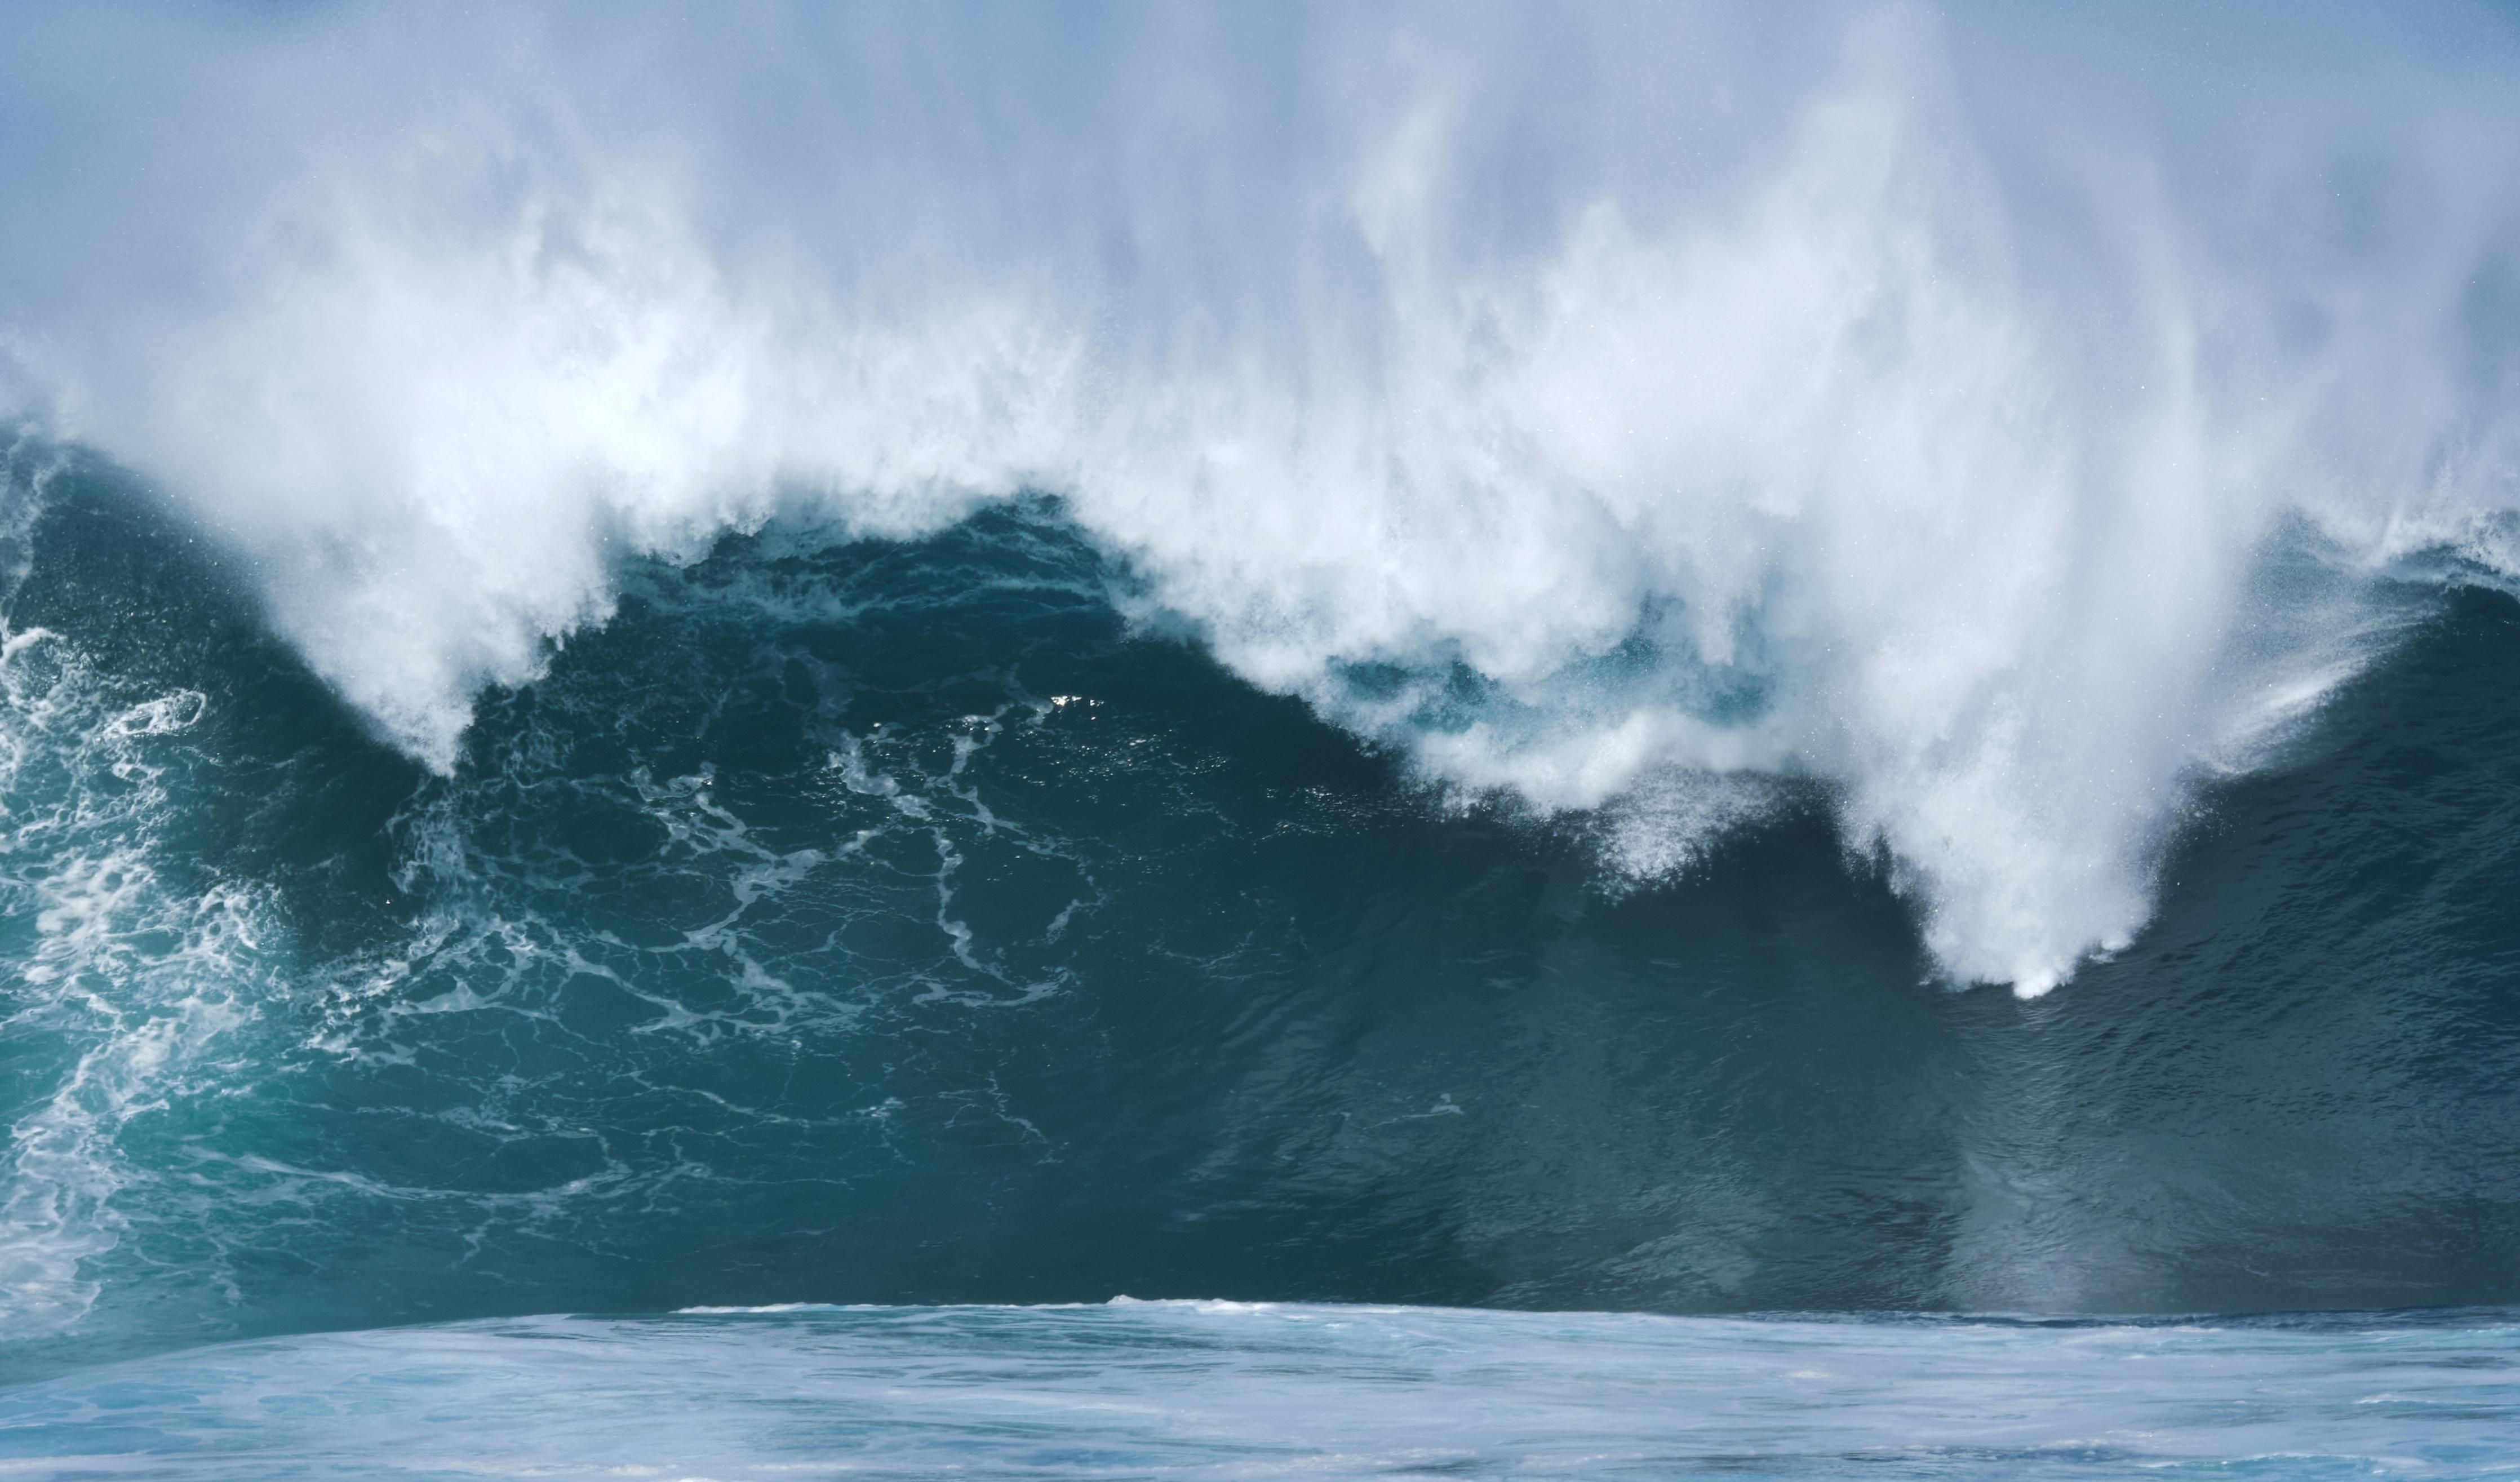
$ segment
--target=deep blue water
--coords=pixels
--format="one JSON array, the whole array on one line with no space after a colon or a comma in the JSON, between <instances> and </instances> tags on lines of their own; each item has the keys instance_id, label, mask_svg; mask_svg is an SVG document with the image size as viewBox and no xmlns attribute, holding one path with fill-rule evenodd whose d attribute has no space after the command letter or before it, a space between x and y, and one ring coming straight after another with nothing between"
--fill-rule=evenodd
<instances>
[{"instance_id":1,"label":"deep blue water","mask_svg":"<svg viewBox=\"0 0 2520 1482\"><path fill-rule=\"evenodd\" d=\"M2210 785L2165 853L2159 914L2132 947L2033 1002L1940 977L1884 865L1846 849L1821 786L1679 877L1639 883L1604 867L1594 824L1444 793L1293 700L1257 692L1136 611L1133 579L1041 501L997 508L915 543L849 541L802 527L725 537L696 564L628 560L618 612L555 654L546 680L487 696L450 778L379 741L272 635L233 560L125 476L90 460L13 507L0 1078L14 1133L6 1374L18 1382L206 1341L512 1315L788 1303L1093 1303L1127 1295L1721 1315L1771 1311L2120 1314L2424 1308L2520 1301L2520 602L2480 589L2406 594L2430 614L2273 769ZM197 1363L255 1366L398 1365L496 1326L384 1335L357 1361L283 1344ZM109 1409L103 1377L13 1392L14 1456L65 1445L64 1394ZM229 1445L164 1360L129 1402L182 1445ZM2459 1352L2499 1371L2512 1328L2496 1318ZM2507 1384L2454 1437L2513 1433ZM686 1361L671 1347L623 1358L653 1387ZM1678 1327L1651 1341L1727 1351L1737 1330ZM1849 1453L1917 1444L1929 1426L1846 1438ZM315 1444L297 1420L240 1452ZM1434 1384L1423 1414L1477 1402ZM1861 1342L1934 1347L1914 1326ZM2003 1445L2061 1444L2032 1423Z\"/></svg>"}]
</instances>

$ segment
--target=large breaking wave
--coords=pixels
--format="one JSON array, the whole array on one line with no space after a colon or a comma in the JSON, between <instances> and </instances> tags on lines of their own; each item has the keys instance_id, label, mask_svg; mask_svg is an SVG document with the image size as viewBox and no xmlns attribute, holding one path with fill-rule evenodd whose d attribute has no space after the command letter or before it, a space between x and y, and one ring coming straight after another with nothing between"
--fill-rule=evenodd
<instances>
[{"instance_id":1,"label":"large breaking wave","mask_svg":"<svg viewBox=\"0 0 2520 1482\"><path fill-rule=\"evenodd\" d=\"M2243 768L2389 641L2370 577L2446 561L2473 579L2511 571L2520 372L2520 121L2508 17L2456 7L2134 13L1837 6L1103 12L760 10L739 26L587 9L470 18L362 10L19 15L4 79L18 137L0 311L18 405L149 472L251 562L282 630L386 736L444 770L484 685L518 683L614 605L620 552L690 555L785 511L894 536L939 529L986 498L1049 491L1238 673L1408 751L1431 778L1545 810L1609 809L1614 861L1640 875L1683 867L1792 775L1825 780L1852 841L1887 853L1949 974L2042 991L2146 921L2157 854L2199 772ZM65 59L112 56L114 87L68 84Z\"/></svg>"}]
</instances>

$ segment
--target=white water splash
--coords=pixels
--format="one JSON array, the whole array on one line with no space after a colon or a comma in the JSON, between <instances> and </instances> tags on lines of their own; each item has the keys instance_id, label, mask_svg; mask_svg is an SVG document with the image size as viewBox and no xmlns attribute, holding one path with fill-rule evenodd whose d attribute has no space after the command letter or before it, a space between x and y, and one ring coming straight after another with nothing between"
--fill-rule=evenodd
<instances>
[{"instance_id":1,"label":"white water splash","mask_svg":"<svg viewBox=\"0 0 2520 1482\"><path fill-rule=\"evenodd\" d=\"M2294 534L2354 574L2435 551L2508 570L2520 434L2520 46L2507 20L2458 7L2125 12L2103 27L2066 13L1850 4L1772 8L844 13L765 7L732 27L607 9L462 18L432 10L138 21L90 12L22 17L0 84L39 147L13 167L0 342L20 403L151 472L260 565L278 620L322 673L416 755L451 767L478 686L531 678L560 637L608 613L614 551L684 552L790 509L878 534L933 530L991 495L1053 489L1239 673L1410 747L1431 775L1550 809L1610 808L1615 855L1642 872L1682 867L1776 774L1828 781L1854 844L1886 846L1951 973L2041 992L2146 920L2152 860L2198 768L2230 766L2370 659L2385 626L2324 585L2311 623L2263 575ZM111 57L122 84L66 86Z\"/></svg>"}]
</instances>

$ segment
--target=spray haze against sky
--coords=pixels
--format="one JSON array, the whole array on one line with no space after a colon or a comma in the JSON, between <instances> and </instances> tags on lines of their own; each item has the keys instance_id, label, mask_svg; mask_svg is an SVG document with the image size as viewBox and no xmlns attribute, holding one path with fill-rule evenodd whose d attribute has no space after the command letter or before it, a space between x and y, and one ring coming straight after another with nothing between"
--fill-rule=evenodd
<instances>
[{"instance_id":1,"label":"spray haze against sky","mask_svg":"<svg viewBox=\"0 0 2520 1482\"><path fill-rule=\"evenodd\" d=\"M1688 866L1712 834L1755 819L1779 777L1828 786L1850 840L1885 855L1952 976L2043 991L2144 923L2155 857L2198 775L2250 766L2403 627L2427 570L2500 581L2520 568L2520 22L2492 8L1809 6L846 9L768 5L700 11L16 7L1 73L0 384L17 414L140 469L252 563L280 630L386 738L444 771L483 686L528 682L561 639L607 616L620 553L700 554L717 534L779 518L889 536L938 530L992 498L1046 491L1234 670L1410 754L1431 779L1545 810L1600 810L1615 866L1642 876Z\"/></svg>"}]
</instances>

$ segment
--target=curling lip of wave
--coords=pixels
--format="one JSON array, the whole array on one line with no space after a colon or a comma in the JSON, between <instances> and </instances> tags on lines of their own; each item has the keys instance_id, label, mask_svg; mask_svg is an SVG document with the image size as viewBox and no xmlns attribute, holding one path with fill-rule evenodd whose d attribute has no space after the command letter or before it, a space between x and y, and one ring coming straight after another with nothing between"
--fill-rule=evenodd
<instances>
[{"instance_id":1,"label":"curling lip of wave","mask_svg":"<svg viewBox=\"0 0 2520 1482\"><path fill-rule=\"evenodd\" d=\"M2308 41L2257 55L2245 16L2179 32L2188 68L2115 66L2172 44L2166 20L2100 39L2001 13L1845 6L1788 24L1751 11L1118 13L1075 30L969 11L891 18L769 11L750 34L691 34L652 17L596 36L589 13L474 21L365 12L190 34L232 67L105 19L36 19L5 83L64 141L91 114L34 80L48 54L104 45L171 85L16 195L65 241L103 240L142 163L195 164L196 180L92 264L31 257L0 273L11 356L66 430L151 471L259 564L277 621L327 678L414 755L450 770L479 687L533 679L555 641L610 611L613 550L688 553L786 513L895 536L939 528L992 495L1046 488L1240 674L1408 749L1432 777L1552 809L1608 808L1614 858L1638 873L1686 867L1708 836L1759 813L1756 776L1799 771L1831 781L1851 839L1885 846L1948 972L2039 993L2146 920L2153 859L2198 766L2236 766L2386 641L2386 603L2367 573L2434 548L2505 571L2514 459L2514 48L2506 26L2449 9L2386 22L2319 10Z\"/></svg>"}]
</instances>

